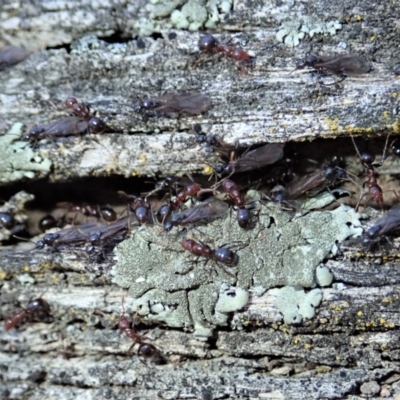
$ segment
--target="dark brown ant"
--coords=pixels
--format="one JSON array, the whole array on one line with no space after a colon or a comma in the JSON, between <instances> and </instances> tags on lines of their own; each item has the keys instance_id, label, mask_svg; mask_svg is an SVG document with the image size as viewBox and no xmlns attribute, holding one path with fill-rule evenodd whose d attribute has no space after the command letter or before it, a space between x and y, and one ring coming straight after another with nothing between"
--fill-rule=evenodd
<instances>
[{"instance_id":1,"label":"dark brown ant","mask_svg":"<svg viewBox=\"0 0 400 400\"><path fill-rule=\"evenodd\" d=\"M164 230L168 232L172 230L176 225L185 226L190 224L194 224L209 221L222 216L226 213L229 207L228 203L219 200L214 197L211 197L199 205L185 210L179 213L173 214L170 219L164 223Z\"/></svg>"},{"instance_id":2,"label":"dark brown ant","mask_svg":"<svg viewBox=\"0 0 400 400\"><path fill-rule=\"evenodd\" d=\"M382 207L383 207L383 193L382 188L378 185L377 177L375 172L375 168L382 166L385 161L387 157L387 150L388 142L390 135L390 133L387 137L381 161L378 163L374 163L375 159L375 155L373 153L365 151L361 153L360 152L355 142L354 137L350 135L352 140L358 156L365 170L367 180L363 184L363 189L367 184L368 188L368 191L372 199ZM360 197L355 209L358 210L359 205L361 200L363 196L363 193L361 193Z\"/></svg>"},{"instance_id":3,"label":"dark brown ant","mask_svg":"<svg viewBox=\"0 0 400 400\"><path fill-rule=\"evenodd\" d=\"M142 336L138 335L136 331L132 328L130 322L125 315L124 298L122 298L122 305L123 311L119 319L118 324L118 329L131 339L136 343L139 344L138 355L148 358L156 358L160 362L162 358L161 354L156 347L148 343L144 342ZM128 352L131 350L129 348Z\"/></svg>"},{"instance_id":4,"label":"dark brown ant","mask_svg":"<svg viewBox=\"0 0 400 400\"><path fill-rule=\"evenodd\" d=\"M218 175L222 173L232 175L233 173L240 172L250 171L256 169L261 168L268 165L273 164L278 161L283 157L283 149L285 145L280 143L271 143L249 151L239 158L234 161L231 156L231 160L228 164L222 165L218 165L215 169L215 171Z\"/></svg>"},{"instance_id":5,"label":"dark brown ant","mask_svg":"<svg viewBox=\"0 0 400 400\"><path fill-rule=\"evenodd\" d=\"M74 116L70 116L72 117L67 117L41 125L36 125L29 130L29 132L23 135L22 138L23 141L27 141L34 142L46 138L51 137L55 137L73 135L79 135L83 134L87 132L89 128L88 121L82 120L81 118Z\"/></svg>"},{"instance_id":6,"label":"dark brown ant","mask_svg":"<svg viewBox=\"0 0 400 400\"><path fill-rule=\"evenodd\" d=\"M297 63L295 70L302 69L306 67L313 69L324 74L335 74L344 79L348 76L358 75L370 72L371 68L370 64L363 58L357 55L342 55L330 57L321 57L310 53L305 59Z\"/></svg>"},{"instance_id":7,"label":"dark brown ant","mask_svg":"<svg viewBox=\"0 0 400 400\"><path fill-rule=\"evenodd\" d=\"M222 246L216 249L211 249L208 245L201 243L195 241L191 239L185 239L181 241L182 247L187 251L194 255L204 257L214 261L218 263L218 262L228 266L232 266L236 265L238 261L238 257L236 253L226 247Z\"/></svg>"},{"instance_id":8,"label":"dark brown ant","mask_svg":"<svg viewBox=\"0 0 400 400\"><path fill-rule=\"evenodd\" d=\"M28 303L27 307L18 312L11 317L7 318L4 322L4 329L9 330L19 326L25 321L38 320L49 320L51 317L49 304L42 298L31 299Z\"/></svg>"},{"instance_id":9,"label":"dark brown ant","mask_svg":"<svg viewBox=\"0 0 400 400\"><path fill-rule=\"evenodd\" d=\"M103 121L90 112L90 107L85 103L78 103L77 99L73 97L68 97L65 102L65 106L73 112L74 116L67 117L41 125L37 125L31 128L27 134L23 135L22 140L32 142L49 137L73 135L80 135L85 133L88 131L92 133L102 133L107 128Z\"/></svg>"},{"instance_id":10,"label":"dark brown ant","mask_svg":"<svg viewBox=\"0 0 400 400\"><path fill-rule=\"evenodd\" d=\"M7 46L0 50L0 71L17 64L23 61L27 58L29 54L25 49L15 46Z\"/></svg>"},{"instance_id":11,"label":"dark brown ant","mask_svg":"<svg viewBox=\"0 0 400 400\"><path fill-rule=\"evenodd\" d=\"M396 203L396 205L386 212L381 218L376 221L374 225L369 228L366 232L366 234L363 238L363 245L370 245L372 241L389 234L395 233L400 231L400 205Z\"/></svg>"},{"instance_id":12,"label":"dark brown ant","mask_svg":"<svg viewBox=\"0 0 400 400\"><path fill-rule=\"evenodd\" d=\"M158 116L172 116L173 114L195 116L204 113L210 109L211 105L211 101L209 97L199 92L186 92L188 93L174 94L166 94L162 96L151 98L147 98L140 101L134 106L134 112L141 112L144 116L148 117L153 115Z\"/></svg>"},{"instance_id":13,"label":"dark brown ant","mask_svg":"<svg viewBox=\"0 0 400 400\"><path fill-rule=\"evenodd\" d=\"M342 169L338 167L334 166L328 166L327 168L320 170L314 172L306 175L297 180L290 182L285 188L283 197L287 200L295 200L299 198L307 192L316 190L321 187L323 188L334 185L340 181L345 180L347 176L346 172Z\"/></svg>"},{"instance_id":14,"label":"dark brown ant","mask_svg":"<svg viewBox=\"0 0 400 400\"><path fill-rule=\"evenodd\" d=\"M220 53L224 55L229 58L233 59L238 67L241 71L246 71L246 69L254 64L254 57L250 56L243 48L221 43L212 35L205 35L200 38L198 44L199 49L204 52L209 53Z\"/></svg>"}]
</instances>

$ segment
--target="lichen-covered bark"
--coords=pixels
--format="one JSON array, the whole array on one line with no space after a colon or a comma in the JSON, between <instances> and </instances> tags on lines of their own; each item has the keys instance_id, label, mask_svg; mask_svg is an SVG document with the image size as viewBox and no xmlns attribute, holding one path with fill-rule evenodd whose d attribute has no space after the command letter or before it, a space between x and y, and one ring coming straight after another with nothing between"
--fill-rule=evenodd
<instances>
[{"instance_id":1,"label":"lichen-covered bark","mask_svg":"<svg viewBox=\"0 0 400 400\"><path fill-rule=\"evenodd\" d=\"M33 53L26 61L0 73L0 115L8 129L18 121L26 127L66 116L63 102L70 94L90 103L110 128L110 133L37 144L38 153L53 164L47 175L53 181L89 176L179 174L202 171L204 167L215 162L216 157L199 150L192 127L199 122L206 133L214 134L228 142L245 145L271 141L301 141L359 134L368 136L399 132L399 79L391 74L400 57L397 40L399 3L357 2L283 2L235 1L230 12L220 14L218 24L221 40L246 41L246 49L256 56L255 68L242 74L229 58L199 55L197 47L199 33L175 29L176 39L167 36L175 26L169 17L175 6L182 12L182 2L76 1L71 2L5 1L0 19L1 44L21 45ZM43 296L50 303L55 322L27 324L18 332L7 332L0 327L2 398L138 398L142 399L293 398L345 398L351 395L381 396L399 395L399 267L396 255L369 258L348 248L342 257L326 262L336 276L334 286L323 289L324 299L315 318L298 326L287 326L267 296L252 298L247 308L231 317L238 329L220 328L208 342L198 341L189 333L159 326L148 333L169 361L166 365L142 364L133 350L128 354L131 341L116 329L124 290L110 283L109 271L115 261L111 258L102 264L90 263L82 252L49 253L36 251L21 253L2 248L0 254L1 314L8 317L16 308L17 299L23 307L31 297ZM204 117L159 118L145 121L132 110L139 96L198 90L212 97L213 107ZM361 54L372 63L373 71L327 87L330 77L316 77L304 71L292 72L297 60L310 51L320 54L336 53L340 51ZM290 48L276 40L276 34L285 22L310 24L338 19L344 26L334 34L305 36L298 47ZM399 162L388 160L380 172L398 174ZM209 19L212 2L198 2L206 5ZM122 43L107 43L97 37L111 41L118 37ZM137 39L146 32L162 34Z\"/></svg>"}]
</instances>

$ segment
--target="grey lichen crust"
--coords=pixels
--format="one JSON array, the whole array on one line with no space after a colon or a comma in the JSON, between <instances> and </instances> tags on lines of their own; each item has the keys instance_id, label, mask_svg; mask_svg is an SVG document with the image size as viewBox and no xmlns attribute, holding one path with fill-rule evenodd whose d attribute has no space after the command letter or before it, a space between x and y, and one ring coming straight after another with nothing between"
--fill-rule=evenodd
<instances>
[{"instance_id":1,"label":"grey lichen crust","mask_svg":"<svg viewBox=\"0 0 400 400\"><path fill-rule=\"evenodd\" d=\"M276 37L279 42L283 42L290 47L294 47L298 46L300 42L305 36L307 34L312 38L316 34L321 34L328 35L328 34L332 36L336 34L336 31L342 29L342 24L336 20L332 20L327 22L323 21L319 21L312 18L310 18L304 21L294 20L286 21L282 23L276 35Z\"/></svg>"},{"instance_id":2,"label":"grey lichen crust","mask_svg":"<svg viewBox=\"0 0 400 400\"><path fill-rule=\"evenodd\" d=\"M31 145L27 142L23 142L18 140L22 133L22 123L15 123L8 133L0 137L0 182L7 183L19 180L26 178L43 177L50 171L51 161L47 159L31 148Z\"/></svg>"},{"instance_id":3,"label":"grey lichen crust","mask_svg":"<svg viewBox=\"0 0 400 400\"><path fill-rule=\"evenodd\" d=\"M125 288L129 288L130 307L150 319L164 322L170 326L194 329L196 335L203 337L209 336L216 325L227 325L228 313L243 308L247 301L249 289L265 290L279 286L300 286L305 289L315 287L316 267L336 249L336 244L353 235L360 235L362 231L357 213L350 207L340 206L333 211L320 211L303 215L290 213L273 204L259 205L254 217L256 221L254 229L245 231L238 226L234 211L204 226L190 227L178 234L174 232L166 233L161 226L143 226L132 233L130 238L119 245L116 250L117 262L112 272L114 282ZM226 266L192 256L181 247L180 242L184 237L205 243L214 249L223 245L237 252L239 260L236 266ZM312 316L309 309L301 315L307 319ZM285 315L285 321L298 322ZM312 301L315 306L319 304L314 297Z\"/></svg>"}]
</instances>

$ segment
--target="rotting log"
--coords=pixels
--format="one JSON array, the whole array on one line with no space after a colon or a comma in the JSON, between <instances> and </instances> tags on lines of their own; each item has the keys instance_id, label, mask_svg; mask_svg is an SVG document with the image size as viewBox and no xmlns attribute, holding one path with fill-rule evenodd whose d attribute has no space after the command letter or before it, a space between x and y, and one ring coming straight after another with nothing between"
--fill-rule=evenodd
<instances>
[{"instance_id":1,"label":"rotting log","mask_svg":"<svg viewBox=\"0 0 400 400\"><path fill-rule=\"evenodd\" d=\"M272 141L302 141L362 134L370 137L398 132L400 80L391 73L400 56L397 40L399 5L366 1L294 3L262 2L235 2L233 10L217 24L223 40L245 38L248 50L256 56L255 68L242 75L229 59L199 56L197 48L198 33L175 29L176 38L170 39L170 16L137 2L113 1L111 8L85 1L42 3L10 2L6 4L0 20L1 41L25 47L34 53L25 62L2 72L0 78L1 108L4 130L21 121L27 129L33 125L66 116L62 103L69 94L89 102L110 127L111 133L38 144L36 151L53 163L47 178L54 181L90 176L183 174L202 171L205 165L214 163L213 156L203 154L196 143L192 125L200 123L206 133L217 135L229 143L251 144ZM14 311L16 299L23 305L33 296L43 295L51 305L55 323L30 323L17 333L0 331L2 378L2 398L138 398L142 399L293 398L345 398L350 396L399 395L399 275L397 254L368 256L345 249L343 256L327 262L336 277L333 287L323 289L324 299L315 318L298 326L286 326L276 308L264 297L252 298L247 308L232 317L241 321L243 330L219 329L208 342L197 341L189 332L158 327L150 333L169 361L166 365L143 364L129 349L131 342L116 330L124 290L110 283L108 272L115 260L98 265L88 262L82 253L19 252L4 247L1 251L1 312L4 317ZM212 97L213 108L203 117L143 121L140 115L133 115L132 106L139 96L198 89ZM289 73L310 49L321 54L337 53L338 49L364 55L372 64L373 72L328 87L305 71ZM333 36L318 35L302 41L298 47L289 48L276 41L276 33L283 22L306 20L311 15L316 21L339 20L344 26ZM136 21L153 18L161 35L135 39L142 31ZM399 174L399 164L394 161L385 164L381 172ZM108 43L95 36L106 39L117 35L122 43Z\"/></svg>"}]
</instances>

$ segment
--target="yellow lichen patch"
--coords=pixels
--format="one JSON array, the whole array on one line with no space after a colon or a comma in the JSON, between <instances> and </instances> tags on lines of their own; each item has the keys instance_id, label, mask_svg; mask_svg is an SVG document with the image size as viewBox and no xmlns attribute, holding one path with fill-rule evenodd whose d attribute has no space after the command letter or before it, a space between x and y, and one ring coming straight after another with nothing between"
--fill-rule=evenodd
<instances>
[{"instance_id":1,"label":"yellow lichen patch","mask_svg":"<svg viewBox=\"0 0 400 400\"><path fill-rule=\"evenodd\" d=\"M329 372L333 369L331 367L327 366L317 366L315 369L316 373L320 374L324 374Z\"/></svg>"},{"instance_id":2,"label":"yellow lichen patch","mask_svg":"<svg viewBox=\"0 0 400 400\"><path fill-rule=\"evenodd\" d=\"M52 269L53 268L51 263L42 263L41 265L41 269L42 268Z\"/></svg>"},{"instance_id":3,"label":"yellow lichen patch","mask_svg":"<svg viewBox=\"0 0 400 400\"><path fill-rule=\"evenodd\" d=\"M388 345L386 343L382 343L384 344L381 344L381 350L387 350L388 349Z\"/></svg>"},{"instance_id":4,"label":"yellow lichen patch","mask_svg":"<svg viewBox=\"0 0 400 400\"><path fill-rule=\"evenodd\" d=\"M304 346L305 350L311 350L313 347L313 345L309 344L305 344Z\"/></svg>"},{"instance_id":5,"label":"yellow lichen patch","mask_svg":"<svg viewBox=\"0 0 400 400\"><path fill-rule=\"evenodd\" d=\"M361 310L357 312L357 316L361 317L363 314L363 313Z\"/></svg>"},{"instance_id":6,"label":"yellow lichen patch","mask_svg":"<svg viewBox=\"0 0 400 400\"><path fill-rule=\"evenodd\" d=\"M392 95L392 97L397 98L398 97L398 93L397 92L393 92Z\"/></svg>"},{"instance_id":7,"label":"yellow lichen patch","mask_svg":"<svg viewBox=\"0 0 400 400\"><path fill-rule=\"evenodd\" d=\"M4 280L7 278L7 274L1 267L0 269L0 280Z\"/></svg>"},{"instance_id":8,"label":"yellow lichen patch","mask_svg":"<svg viewBox=\"0 0 400 400\"><path fill-rule=\"evenodd\" d=\"M203 174L207 175L211 175L213 173L213 169L212 167L207 165L207 167L206 165L203 169Z\"/></svg>"},{"instance_id":9,"label":"yellow lichen patch","mask_svg":"<svg viewBox=\"0 0 400 400\"><path fill-rule=\"evenodd\" d=\"M60 280L60 276L56 275L52 275L51 277L54 283L58 283Z\"/></svg>"},{"instance_id":10,"label":"yellow lichen patch","mask_svg":"<svg viewBox=\"0 0 400 400\"><path fill-rule=\"evenodd\" d=\"M340 306L336 305L331 305L330 308L331 310L339 312L340 311L342 311L342 308Z\"/></svg>"},{"instance_id":11,"label":"yellow lichen patch","mask_svg":"<svg viewBox=\"0 0 400 400\"><path fill-rule=\"evenodd\" d=\"M22 270L25 272L29 272L30 270L30 269L29 265L26 265L22 267Z\"/></svg>"},{"instance_id":12,"label":"yellow lichen patch","mask_svg":"<svg viewBox=\"0 0 400 400\"><path fill-rule=\"evenodd\" d=\"M393 130L395 133L399 133L400 131L400 126L399 119L395 119L397 120L391 125L393 126L391 126Z\"/></svg>"},{"instance_id":13,"label":"yellow lichen patch","mask_svg":"<svg viewBox=\"0 0 400 400\"><path fill-rule=\"evenodd\" d=\"M382 303L387 304L392 304L393 302L393 300L389 298L383 298L382 301Z\"/></svg>"},{"instance_id":14,"label":"yellow lichen patch","mask_svg":"<svg viewBox=\"0 0 400 400\"><path fill-rule=\"evenodd\" d=\"M143 162L143 163L147 161L147 157L143 155L139 157L139 161Z\"/></svg>"},{"instance_id":15,"label":"yellow lichen patch","mask_svg":"<svg viewBox=\"0 0 400 400\"><path fill-rule=\"evenodd\" d=\"M301 339L299 337L295 337L293 340L293 344L297 344L300 343Z\"/></svg>"},{"instance_id":16,"label":"yellow lichen patch","mask_svg":"<svg viewBox=\"0 0 400 400\"><path fill-rule=\"evenodd\" d=\"M337 118L332 119L328 117L325 117L324 120L324 122L327 126L329 130L333 131L337 131L339 128L338 123L339 119Z\"/></svg>"},{"instance_id":17,"label":"yellow lichen patch","mask_svg":"<svg viewBox=\"0 0 400 400\"><path fill-rule=\"evenodd\" d=\"M389 115L388 111L386 111L382 112L382 114L383 118L388 119Z\"/></svg>"},{"instance_id":18,"label":"yellow lichen patch","mask_svg":"<svg viewBox=\"0 0 400 400\"><path fill-rule=\"evenodd\" d=\"M385 318L380 318L379 322L380 322L381 325L385 324L387 321Z\"/></svg>"},{"instance_id":19,"label":"yellow lichen patch","mask_svg":"<svg viewBox=\"0 0 400 400\"><path fill-rule=\"evenodd\" d=\"M131 174L131 176L136 177L134 176L138 176L138 172L136 171L132 171Z\"/></svg>"},{"instance_id":20,"label":"yellow lichen patch","mask_svg":"<svg viewBox=\"0 0 400 400\"><path fill-rule=\"evenodd\" d=\"M376 36L374 35L370 37L370 41L375 41L376 40Z\"/></svg>"},{"instance_id":21,"label":"yellow lichen patch","mask_svg":"<svg viewBox=\"0 0 400 400\"><path fill-rule=\"evenodd\" d=\"M356 21L359 21L357 22L363 21L363 16L361 15L357 15L356 17Z\"/></svg>"}]
</instances>

